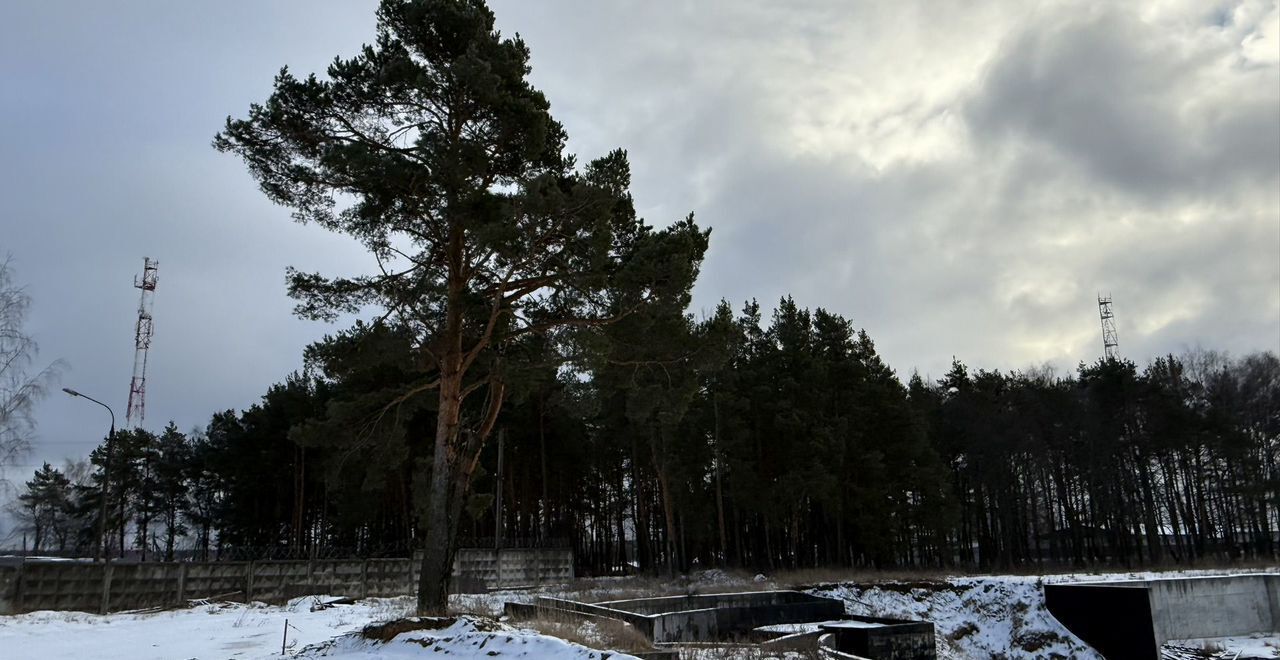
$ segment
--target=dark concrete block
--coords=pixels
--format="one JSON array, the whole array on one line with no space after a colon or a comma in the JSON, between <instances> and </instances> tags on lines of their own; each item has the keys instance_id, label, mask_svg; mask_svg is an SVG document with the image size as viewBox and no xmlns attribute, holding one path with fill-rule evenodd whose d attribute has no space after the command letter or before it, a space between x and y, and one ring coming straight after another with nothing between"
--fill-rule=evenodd
<instances>
[{"instance_id":1,"label":"dark concrete block","mask_svg":"<svg viewBox=\"0 0 1280 660\"><path fill-rule=\"evenodd\" d=\"M823 625L823 632L831 633L835 649L841 652L878 660L936 660L935 626L929 622L916 622L868 617L851 617L850 624Z\"/></svg>"}]
</instances>

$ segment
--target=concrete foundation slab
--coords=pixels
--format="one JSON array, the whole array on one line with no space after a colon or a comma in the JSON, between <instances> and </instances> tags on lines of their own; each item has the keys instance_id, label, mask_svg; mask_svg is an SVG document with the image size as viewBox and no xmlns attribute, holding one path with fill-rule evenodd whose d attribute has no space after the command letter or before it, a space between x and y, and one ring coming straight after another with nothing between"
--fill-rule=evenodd
<instances>
[{"instance_id":1,"label":"concrete foundation slab","mask_svg":"<svg viewBox=\"0 0 1280 660\"><path fill-rule=\"evenodd\" d=\"M514 618L544 617L589 620L602 617L628 623L652 642L659 645L696 644L731 641L738 642L805 644L812 649L821 633L829 633L833 650L845 648L866 653L868 658L898 660L931 660L936 657L933 623L848 616L841 601L795 591L763 591L648 598L586 603L543 597L532 603L506 603L505 613Z\"/></svg>"}]
</instances>

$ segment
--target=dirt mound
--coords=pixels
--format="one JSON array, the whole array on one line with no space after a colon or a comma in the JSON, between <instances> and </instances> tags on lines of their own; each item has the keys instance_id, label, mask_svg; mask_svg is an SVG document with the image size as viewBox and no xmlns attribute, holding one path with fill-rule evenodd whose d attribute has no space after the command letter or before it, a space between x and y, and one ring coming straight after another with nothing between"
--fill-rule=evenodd
<instances>
[{"instance_id":1,"label":"dirt mound","mask_svg":"<svg viewBox=\"0 0 1280 660\"><path fill-rule=\"evenodd\" d=\"M458 619L447 617L411 617L385 622L368 625L361 630L360 635L367 639L384 642L388 642L402 633L420 630L438 630L447 628L455 623Z\"/></svg>"}]
</instances>

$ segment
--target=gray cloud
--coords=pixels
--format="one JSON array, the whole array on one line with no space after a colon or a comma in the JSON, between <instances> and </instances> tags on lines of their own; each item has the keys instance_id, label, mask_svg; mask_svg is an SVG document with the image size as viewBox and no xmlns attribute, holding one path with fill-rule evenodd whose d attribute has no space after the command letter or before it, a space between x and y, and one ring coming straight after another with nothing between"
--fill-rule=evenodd
<instances>
[{"instance_id":1,"label":"gray cloud","mask_svg":"<svg viewBox=\"0 0 1280 660\"><path fill-rule=\"evenodd\" d=\"M1086 172L1097 184L1122 187L1161 200L1180 192L1189 195L1216 195L1224 186L1274 184L1280 171L1280 125L1275 111L1280 104L1275 65L1246 60L1227 28L1207 24L1195 30L1199 43L1186 44L1187 36L1116 10L1063 16L1061 22L1032 25L1000 50L967 112L968 122L980 139L1000 139L1046 145Z\"/></svg>"}]
</instances>

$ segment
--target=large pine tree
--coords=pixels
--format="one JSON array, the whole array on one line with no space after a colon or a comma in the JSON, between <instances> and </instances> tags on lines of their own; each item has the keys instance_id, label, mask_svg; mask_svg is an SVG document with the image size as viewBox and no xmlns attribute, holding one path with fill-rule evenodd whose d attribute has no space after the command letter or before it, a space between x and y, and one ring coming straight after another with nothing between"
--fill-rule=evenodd
<instances>
[{"instance_id":1,"label":"large pine tree","mask_svg":"<svg viewBox=\"0 0 1280 660\"><path fill-rule=\"evenodd\" d=\"M418 605L422 613L444 610L459 516L481 449L494 427L505 396L502 347L525 336L607 323L652 303L682 298L695 276L708 237L689 220L655 232L635 216L628 191L630 175L625 155L618 150L579 170L564 152L565 130L550 116L547 99L527 82L529 51L520 39L503 38L494 28L494 16L481 0L384 0L379 7L376 40L351 59L335 59L324 77L299 78L282 69L271 97L241 120L229 119L214 146L242 157L268 197L294 210L295 218L356 237L376 261L377 275L347 278L291 272L290 289L302 316L327 319L369 308L378 309L378 320L411 331L423 376L386 407L435 391L437 408L432 453L430 486L424 510L425 540Z\"/></svg>"}]
</instances>

